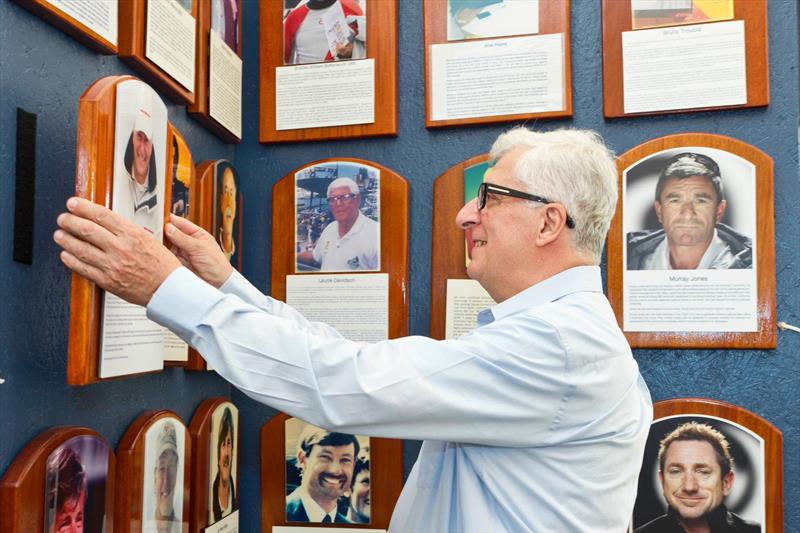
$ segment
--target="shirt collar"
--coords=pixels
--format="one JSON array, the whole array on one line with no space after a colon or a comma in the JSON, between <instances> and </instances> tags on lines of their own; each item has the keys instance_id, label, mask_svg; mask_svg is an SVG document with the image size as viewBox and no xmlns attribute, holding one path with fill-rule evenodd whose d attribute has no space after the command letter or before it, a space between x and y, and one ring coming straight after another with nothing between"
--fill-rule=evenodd
<instances>
[{"instance_id":1,"label":"shirt collar","mask_svg":"<svg viewBox=\"0 0 800 533\"><path fill-rule=\"evenodd\" d=\"M487 310L483 311L479 314L479 323L482 319L481 314L490 311L495 321L517 313L529 308L554 301L576 292L597 292L602 293L602 285L600 269L598 266L580 266L565 270L528 288Z\"/></svg>"},{"instance_id":2,"label":"shirt collar","mask_svg":"<svg viewBox=\"0 0 800 533\"><path fill-rule=\"evenodd\" d=\"M365 222L366 216L359 211L357 218L353 225L348 232L344 235L340 237L338 235L338 226L339 222L336 221L337 226L336 229L336 236L339 240L343 240L359 233L363 227Z\"/></svg>"},{"instance_id":3,"label":"shirt collar","mask_svg":"<svg viewBox=\"0 0 800 533\"><path fill-rule=\"evenodd\" d=\"M313 499L305 488L301 485L298 489L299 494L305 510L310 522L317 523L322 522L326 514L335 522L336 514L336 506L330 513L326 513L322 507Z\"/></svg>"}]
</instances>

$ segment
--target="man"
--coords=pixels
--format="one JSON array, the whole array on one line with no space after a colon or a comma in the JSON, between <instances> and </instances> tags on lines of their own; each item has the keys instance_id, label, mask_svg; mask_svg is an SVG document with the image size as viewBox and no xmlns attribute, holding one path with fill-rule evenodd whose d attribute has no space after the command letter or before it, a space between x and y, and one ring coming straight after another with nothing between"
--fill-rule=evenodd
<instances>
[{"instance_id":1,"label":"man","mask_svg":"<svg viewBox=\"0 0 800 533\"><path fill-rule=\"evenodd\" d=\"M158 182L156 160L153 150L153 134L152 105L150 105L150 95L143 92L135 112L134 126L124 156L124 165L128 178L128 189L132 203L114 207L120 214L133 221L154 235L160 240L162 229L159 224L159 207L157 193L157 186Z\"/></svg>"},{"instance_id":2,"label":"man","mask_svg":"<svg viewBox=\"0 0 800 533\"><path fill-rule=\"evenodd\" d=\"M731 492L734 480L733 461L729 451L729 445L724 435L709 425L688 421L674 430L661 441L659 449L659 478L668 507L666 514L637 529L635 533L761 533L760 525L743 520L724 506L724 498Z\"/></svg>"},{"instance_id":3,"label":"man","mask_svg":"<svg viewBox=\"0 0 800 533\"><path fill-rule=\"evenodd\" d=\"M220 520L238 509L238 500L236 495L234 478L232 473L234 448L234 429L232 413L229 407L225 407L220 424L217 446L218 471L212 486L212 514L213 520L210 525Z\"/></svg>"},{"instance_id":4,"label":"man","mask_svg":"<svg viewBox=\"0 0 800 533\"><path fill-rule=\"evenodd\" d=\"M350 178L343 177L332 180L327 189L328 204L334 219L322 232L313 250L300 252L297 257L299 262L312 265L320 264L320 271L379 270L380 225L375 221L367 217L360 212L361 196L359 188L355 181Z\"/></svg>"},{"instance_id":5,"label":"man","mask_svg":"<svg viewBox=\"0 0 800 533\"><path fill-rule=\"evenodd\" d=\"M325 324L309 322L293 308L263 295L230 267L211 236L184 220L174 216L166 231L180 258L198 274L182 267L168 251L145 241L136 229L101 206L74 197L66 203L70 212L60 215L55 239L64 249L61 259L67 266L130 301L148 307L148 316L190 341L219 373L253 398L300 419L332 431L375 436L425 440L394 511L390 531L623 531L628 526L634 502L642 455L652 416L650 395L603 291L599 264L608 227L616 206L616 169L611 155L596 133L567 130L541 133L519 128L501 135L491 148L492 182L481 185L478 198L467 203L455 218L458 225L471 233L475 245L468 271L499 304L479 314L479 328L457 339L438 341L418 335L375 343L351 342ZM141 245L156 259L143 269L136 258Z\"/></svg>"},{"instance_id":6,"label":"man","mask_svg":"<svg viewBox=\"0 0 800 533\"><path fill-rule=\"evenodd\" d=\"M84 533L84 513L87 491L85 472L77 452L70 448L62 448L48 459L46 470L48 490L46 496L46 504L48 511L49 533Z\"/></svg>"},{"instance_id":7,"label":"man","mask_svg":"<svg viewBox=\"0 0 800 533\"><path fill-rule=\"evenodd\" d=\"M166 422L159 433L156 442L156 463L154 467L154 480L153 491L155 506L154 516L155 524L155 532L160 533L181 533L181 521L176 515L174 508L174 495L177 478L179 458L177 444L177 436L175 425L171 422Z\"/></svg>"},{"instance_id":8,"label":"man","mask_svg":"<svg viewBox=\"0 0 800 533\"><path fill-rule=\"evenodd\" d=\"M752 268L752 240L721 222L727 205L724 197L723 184L718 165L710 157L696 153L686 152L674 156L668 160L660 175L656 188L654 207L658 219L662 226L662 230L630 232L627 236L627 258L628 270L713 269L739 269Z\"/></svg>"},{"instance_id":9,"label":"man","mask_svg":"<svg viewBox=\"0 0 800 533\"><path fill-rule=\"evenodd\" d=\"M370 469L369 460L364 460L359 458L356 463L353 473L353 480L348 509L347 518L351 523L370 524L371 509L370 490Z\"/></svg>"},{"instance_id":10,"label":"man","mask_svg":"<svg viewBox=\"0 0 800 533\"><path fill-rule=\"evenodd\" d=\"M284 19L284 63L289 64L300 64L331 61L342 59L355 59L365 57L364 37L367 32L358 30L365 25L363 11L355 0L310 0L293 9ZM347 23L346 31L351 31L349 39L336 45L334 52L329 47L325 21L329 20L333 11L341 11Z\"/></svg>"},{"instance_id":11,"label":"man","mask_svg":"<svg viewBox=\"0 0 800 533\"><path fill-rule=\"evenodd\" d=\"M221 184L221 191L219 197L219 204L220 226L218 230L220 245L228 260L235 254L236 246L234 232L234 225L236 214L236 199L237 189L235 180L233 170L229 165L224 168Z\"/></svg>"},{"instance_id":12,"label":"man","mask_svg":"<svg viewBox=\"0 0 800 533\"><path fill-rule=\"evenodd\" d=\"M296 466L301 470L301 485L286 497L286 520L296 522L333 523L351 523L348 519L337 511L338 499L350 489L354 467L359 450L359 443L354 435L327 431L310 425L299 441Z\"/></svg>"}]
</instances>

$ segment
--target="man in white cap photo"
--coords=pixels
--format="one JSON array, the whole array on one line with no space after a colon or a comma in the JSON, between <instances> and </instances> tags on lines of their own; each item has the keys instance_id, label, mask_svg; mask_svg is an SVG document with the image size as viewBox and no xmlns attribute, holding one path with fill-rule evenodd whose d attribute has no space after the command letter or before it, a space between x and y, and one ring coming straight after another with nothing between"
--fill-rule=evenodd
<instances>
[{"instance_id":1,"label":"man in white cap photo","mask_svg":"<svg viewBox=\"0 0 800 533\"><path fill-rule=\"evenodd\" d=\"M167 421L158 432L156 443L155 462L152 488L154 501L154 510L150 527L143 527L143 533L181 533L181 522L180 514L176 514L174 504L176 483L178 478L178 471L179 455L177 445L177 436L175 424Z\"/></svg>"}]
</instances>

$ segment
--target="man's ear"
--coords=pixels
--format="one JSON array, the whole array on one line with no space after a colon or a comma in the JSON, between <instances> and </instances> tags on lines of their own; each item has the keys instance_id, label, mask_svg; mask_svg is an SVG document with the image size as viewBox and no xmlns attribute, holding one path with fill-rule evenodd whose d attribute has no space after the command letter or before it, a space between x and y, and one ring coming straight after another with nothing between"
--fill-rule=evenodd
<instances>
[{"instance_id":1,"label":"man's ear","mask_svg":"<svg viewBox=\"0 0 800 533\"><path fill-rule=\"evenodd\" d=\"M544 206L544 211L537 229L536 240L536 244L540 246L544 246L556 240L562 232L566 230L566 209L562 206L554 204Z\"/></svg>"},{"instance_id":2,"label":"man's ear","mask_svg":"<svg viewBox=\"0 0 800 533\"><path fill-rule=\"evenodd\" d=\"M722 219L726 209L726 200L721 200L717 206L715 223L719 223Z\"/></svg>"},{"instance_id":3,"label":"man's ear","mask_svg":"<svg viewBox=\"0 0 800 533\"><path fill-rule=\"evenodd\" d=\"M734 480L734 471L729 471L727 475L722 478L722 482L723 494L724 496L728 496L732 489Z\"/></svg>"},{"instance_id":4,"label":"man's ear","mask_svg":"<svg viewBox=\"0 0 800 533\"><path fill-rule=\"evenodd\" d=\"M297 463L296 463L298 470L299 468L302 472L304 470L306 457L305 453L301 450L297 452Z\"/></svg>"}]
</instances>

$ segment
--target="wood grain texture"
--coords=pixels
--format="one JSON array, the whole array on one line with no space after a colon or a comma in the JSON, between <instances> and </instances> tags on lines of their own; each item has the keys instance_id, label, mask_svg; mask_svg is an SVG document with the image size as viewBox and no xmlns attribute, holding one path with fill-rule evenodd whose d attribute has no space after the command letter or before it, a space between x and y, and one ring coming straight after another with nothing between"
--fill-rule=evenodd
<instances>
[{"instance_id":1,"label":"wood grain texture","mask_svg":"<svg viewBox=\"0 0 800 533\"><path fill-rule=\"evenodd\" d=\"M117 448L117 478L115 502L115 533L142 533L142 527L145 456L145 442L146 434L156 421L167 418L175 421L177 431L184 430L184 439L183 463L184 465L182 514L183 520L182 533L189 533L189 516L191 465L191 439L188 430L178 415L168 410L154 410L142 413L128 428ZM182 505L179 501L175 505Z\"/></svg>"},{"instance_id":2,"label":"wood grain texture","mask_svg":"<svg viewBox=\"0 0 800 533\"><path fill-rule=\"evenodd\" d=\"M276 126L276 104L275 69L284 65L283 58L282 2L262 0L260 4L259 25L259 142L270 143L397 135L397 0L367 0L367 58L375 59L375 121L370 124L309 128L277 131Z\"/></svg>"},{"instance_id":3,"label":"wood grain texture","mask_svg":"<svg viewBox=\"0 0 800 533\"><path fill-rule=\"evenodd\" d=\"M603 67L603 108L605 117L643 116L691 112L699 112L718 109L760 107L769 105L769 82L767 40L767 23L766 0L734 0L734 20L745 20L745 57L747 84L747 103L739 105L667 110L662 111L638 113L625 113L624 108L623 68L622 55L622 32L632 30L631 7L631 0L602 0Z\"/></svg>"},{"instance_id":4,"label":"wood grain texture","mask_svg":"<svg viewBox=\"0 0 800 533\"><path fill-rule=\"evenodd\" d=\"M306 168L330 162L347 162L367 165L380 170L380 230L381 238L380 253L381 271L389 274L389 339L407 336L408 292L408 182L398 174L386 167L370 161L352 158L332 158L315 161L297 168L274 184L272 194L272 250L271 289L273 298L286 301L286 276L295 274L295 174Z\"/></svg>"},{"instance_id":5,"label":"wood grain texture","mask_svg":"<svg viewBox=\"0 0 800 533\"><path fill-rule=\"evenodd\" d=\"M46 463L51 453L68 440L76 436L89 435L105 442L101 435L92 429L73 426L63 426L49 429L41 433L28 443L16 457L0 480L0 515L3 533L26 533L45 531L45 507ZM106 480L105 533L114 533L114 513L115 459L113 449L108 446L108 475Z\"/></svg>"},{"instance_id":6,"label":"wood grain texture","mask_svg":"<svg viewBox=\"0 0 800 533\"><path fill-rule=\"evenodd\" d=\"M280 413L268 421L261 429L261 471L260 475L261 497L261 530L265 532L271 531L273 526L313 527L320 528L325 526L313 523L303 524L295 522L287 523L285 511L286 499L286 478L285 421L291 417L286 414ZM358 529L367 528L387 529L392 512L402 489L403 479L402 440L370 437L370 476L371 524L357 525L334 524L337 527Z\"/></svg>"},{"instance_id":7,"label":"wood grain texture","mask_svg":"<svg viewBox=\"0 0 800 533\"><path fill-rule=\"evenodd\" d=\"M764 527L764 531L771 533L784 533L783 508L783 453L781 432L769 422L755 413L730 403L704 398L680 398L654 402L654 422L666 417L678 415L701 415L717 417L741 425L764 439L764 477L766 513Z\"/></svg>"},{"instance_id":8,"label":"wood grain texture","mask_svg":"<svg viewBox=\"0 0 800 533\"><path fill-rule=\"evenodd\" d=\"M210 116L209 97L210 68L209 47L209 33L211 26L211 2L204 0L196 0L194 8L197 18L196 50L195 55L195 78L194 101L187 106L187 113L226 143L238 143L242 140L235 135L217 121ZM238 47L237 54L242 58L242 16L238 17ZM238 0L239 13L241 14L241 0Z\"/></svg>"},{"instance_id":9,"label":"wood grain texture","mask_svg":"<svg viewBox=\"0 0 800 533\"><path fill-rule=\"evenodd\" d=\"M432 87L431 46L451 42L447 40L447 0L424 0L423 9L425 81L426 105L426 127L431 128L479 124L487 124L536 119L548 119L572 117L572 101L570 19L570 0L547 0L539 3L539 35L564 33L564 110L535 113L526 113L444 120L433 120L431 103ZM462 42L492 39L476 39Z\"/></svg>"},{"instance_id":10,"label":"wood grain texture","mask_svg":"<svg viewBox=\"0 0 800 533\"><path fill-rule=\"evenodd\" d=\"M464 231L456 226L455 217L464 204L464 169L488 160L488 154L482 154L458 163L436 178L434 185L432 233L431 280L430 318L430 337L440 340L445 339L446 307L446 288L448 279L467 279L465 260L466 255Z\"/></svg>"},{"instance_id":11,"label":"wood grain texture","mask_svg":"<svg viewBox=\"0 0 800 533\"><path fill-rule=\"evenodd\" d=\"M208 524L208 504L211 484L209 464L212 451L211 447L212 415L217 408L224 404L229 404L235 408L229 399L221 397L213 397L205 400L199 405L193 416L188 429L191 442L191 463L191 494L189 510L189 533L201 533ZM235 480L240 480L239 473L239 466L242 460L239 454L240 442L240 428L237 422L235 430L235 445L237 457L236 464L236 471L233 475ZM240 490L237 485L236 490Z\"/></svg>"},{"instance_id":12,"label":"wood grain texture","mask_svg":"<svg viewBox=\"0 0 800 533\"><path fill-rule=\"evenodd\" d=\"M54 6L46 0L13 0L17 3L48 22L65 33L98 53L106 55L116 54L118 50L117 45L112 43L69 15Z\"/></svg>"},{"instance_id":13,"label":"wood grain texture","mask_svg":"<svg viewBox=\"0 0 800 533\"><path fill-rule=\"evenodd\" d=\"M776 348L775 252L774 239L773 180L773 161L768 155L755 147L731 137L706 133L685 133L656 138L634 147L617 158L618 186L622 191L622 174L625 169L651 155L669 149L683 147L703 147L714 148L732 153L755 165L756 178L756 231L757 315L758 331L754 332L624 332L632 348L718 348L751 349ZM623 330L623 278L625 266L623 262L623 202L619 201L607 237L607 280L608 296L620 326Z\"/></svg>"},{"instance_id":14,"label":"wood grain texture","mask_svg":"<svg viewBox=\"0 0 800 533\"><path fill-rule=\"evenodd\" d=\"M140 74L144 80L179 104L190 104L194 102L194 92L186 89L166 72L145 56L146 28L146 12L147 0L119 0L118 13L119 20L118 31L118 57ZM194 0L192 10L192 15L197 21L198 0Z\"/></svg>"}]
</instances>

